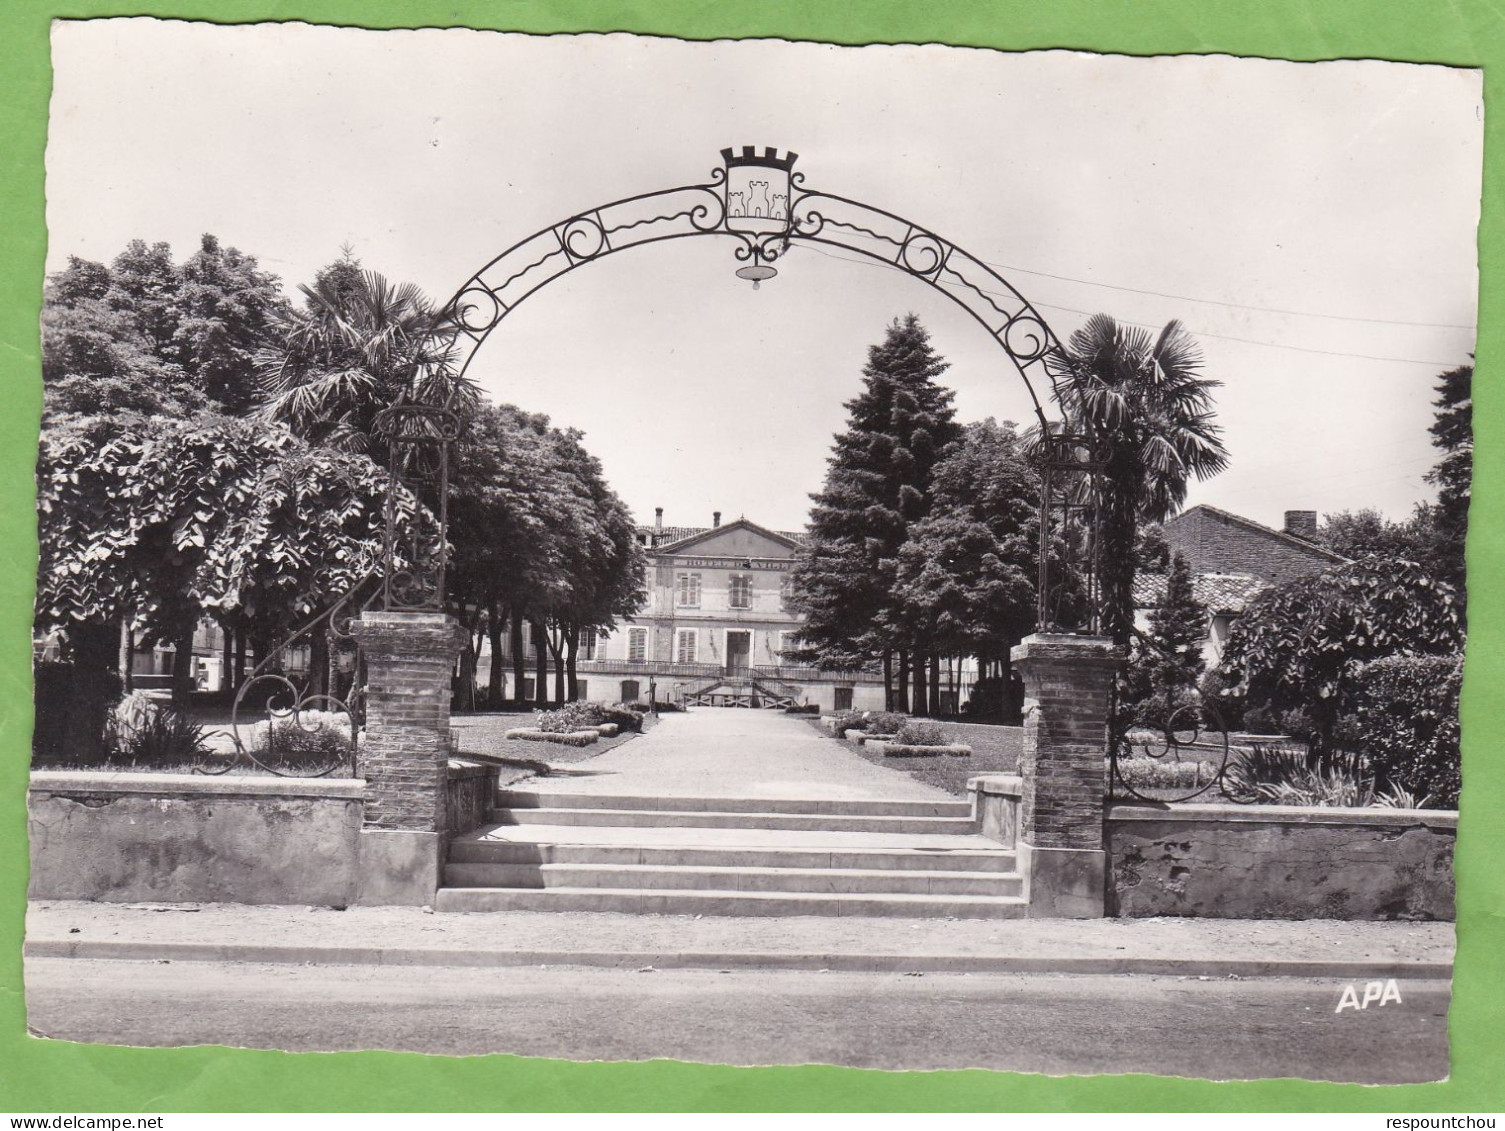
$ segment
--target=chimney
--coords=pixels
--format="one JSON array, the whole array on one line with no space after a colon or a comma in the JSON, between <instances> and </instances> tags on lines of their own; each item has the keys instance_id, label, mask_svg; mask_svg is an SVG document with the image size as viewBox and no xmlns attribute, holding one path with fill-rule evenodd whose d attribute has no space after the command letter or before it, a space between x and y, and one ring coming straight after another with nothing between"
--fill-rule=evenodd
<instances>
[{"instance_id":1,"label":"chimney","mask_svg":"<svg viewBox=\"0 0 1505 1131\"><path fill-rule=\"evenodd\" d=\"M719 528L721 521L721 512L718 510L713 512L713 528Z\"/></svg>"},{"instance_id":2,"label":"chimney","mask_svg":"<svg viewBox=\"0 0 1505 1131\"><path fill-rule=\"evenodd\" d=\"M1289 510L1284 513L1284 532L1308 541L1315 541L1317 536L1317 515L1316 511Z\"/></svg>"},{"instance_id":3,"label":"chimney","mask_svg":"<svg viewBox=\"0 0 1505 1131\"><path fill-rule=\"evenodd\" d=\"M661 531L663 523L662 522L664 510L663 507L655 507L655 531Z\"/></svg>"}]
</instances>

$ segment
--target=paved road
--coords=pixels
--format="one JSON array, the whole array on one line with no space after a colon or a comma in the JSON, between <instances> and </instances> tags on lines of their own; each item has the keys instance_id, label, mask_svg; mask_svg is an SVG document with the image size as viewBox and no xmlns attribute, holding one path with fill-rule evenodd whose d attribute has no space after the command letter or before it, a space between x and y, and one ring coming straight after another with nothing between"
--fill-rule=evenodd
<instances>
[{"instance_id":1,"label":"paved road","mask_svg":"<svg viewBox=\"0 0 1505 1131\"><path fill-rule=\"evenodd\" d=\"M957 799L906 774L866 762L842 742L822 734L801 718L773 711L701 708L682 713L667 713L645 734L588 762L589 774L568 779L567 791L642 796L685 796L910 800L949 802Z\"/></svg>"},{"instance_id":2,"label":"paved road","mask_svg":"<svg viewBox=\"0 0 1505 1131\"><path fill-rule=\"evenodd\" d=\"M315 1051L378 1048L448 1054L504 1053L585 1059L633 1060L659 1057L732 1064L830 1063L893 1069L988 1068L1046 1073L1145 1072L1226 1079L1289 1076L1370 1083L1424 1082L1446 1076L1446 982L1402 982L1402 1003L1335 1014L1342 986L1311 980L1204 981L1164 977L901 975L691 971L625 972L576 968L495 969L328 967L30 959L26 965L29 1024L34 1031L53 1038L155 1046L209 1043Z\"/></svg>"}]
</instances>

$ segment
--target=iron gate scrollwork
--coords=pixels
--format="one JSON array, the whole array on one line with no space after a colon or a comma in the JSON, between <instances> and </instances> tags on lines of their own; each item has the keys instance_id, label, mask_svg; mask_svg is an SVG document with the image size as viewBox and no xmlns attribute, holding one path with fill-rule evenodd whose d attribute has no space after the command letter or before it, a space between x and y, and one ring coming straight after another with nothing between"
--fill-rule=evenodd
<instances>
[{"instance_id":1,"label":"iron gate scrollwork","mask_svg":"<svg viewBox=\"0 0 1505 1131\"><path fill-rule=\"evenodd\" d=\"M448 405L405 403L386 408L373 419L372 434L387 440L388 472L382 569L382 606L387 611L442 611L444 607L445 578L448 556L448 505L451 447L462 432L462 418ZM425 501L432 506L438 529L426 532L417 515Z\"/></svg>"},{"instance_id":2,"label":"iron gate scrollwork","mask_svg":"<svg viewBox=\"0 0 1505 1131\"><path fill-rule=\"evenodd\" d=\"M239 686L232 704L229 735L234 750L224 754L203 756L194 771L216 777L241 767L284 777L356 776L359 734L363 719L363 687L359 654L350 623L380 595L379 568L371 568L340 598L269 649ZM325 644L323 673L309 666L301 683L284 669L289 652L311 646L318 636Z\"/></svg>"},{"instance_id":3,"label":"iron gate scrollwork","mask_svg":"<svg viewBox=\"0 0 1505 1131\"><path fill-rule=\"evenodd\" d=\"M1108 780L1110 797L1164 804L1219 798L1241 804L1253 803L1258 798L1238 774L1233 743L1225 718L1215 699L1196 686L1188 686L1173 694L1153 694L1133 704L1125 701L1128 680L1122 673L1116 682L1109 717ZM1176 659L1151 638L1135 628L1133 643L1141 663L1148 658L1174 663Z\"/></svg>"}]
</instances>

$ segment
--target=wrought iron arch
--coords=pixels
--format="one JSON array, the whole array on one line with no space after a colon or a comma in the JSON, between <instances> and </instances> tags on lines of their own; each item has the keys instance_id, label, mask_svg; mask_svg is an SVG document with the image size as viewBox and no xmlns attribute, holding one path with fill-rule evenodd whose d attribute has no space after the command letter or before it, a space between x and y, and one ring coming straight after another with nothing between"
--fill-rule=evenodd
<instances>
[{"instance_id":1,"label":"wrought iron arch","mask_svg":"<svg viewBox=\"0 0 1505 1131\"><path fill-rule=\"evenodd\" d=\"M745 148L722 150L723 163L706 182L635 195L574 214L512 245L471 276L447 304L456 364L462 374L490 333L529 296L574 269L628 249L683 238L710 236L736 240L735 257L746 264L736 274L757 283L778 273L774 263L800 243L824 245L857 253L922 281L960 305L988 332L1016 366L1043 430L1051 430L1031 374L1047 373L1043 360L1059 344L1042 315L1021 293L979 258L927 228L881 208L805 186L803 174L792 169L798 154Z\"/></svg>"}]
</instances>

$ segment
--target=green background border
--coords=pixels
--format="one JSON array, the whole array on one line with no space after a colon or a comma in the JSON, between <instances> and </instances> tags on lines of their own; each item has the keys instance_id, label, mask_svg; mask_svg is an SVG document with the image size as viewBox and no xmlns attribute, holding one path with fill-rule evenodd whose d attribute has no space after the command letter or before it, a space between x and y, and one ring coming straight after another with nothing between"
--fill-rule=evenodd
<instances>
[{"instance_id":1,"label":"green background border","mask_svg":"<svg viewBox=\"0 0 1505 1131\"><path fill-rule=\"evenodd\" d=\"M1505 528L1505 400L1489 379L1476 382L1477 482L1469 544L1471 630L1464 703L1466 782L1458 863L1460 948L1452 1014L1453 1076L1446 1084L1372 1088L1288 1081L1224 1084L1140 1076L1057 1078L984 1072L889 1073L823 1067L742 1069L672 1063L586 1064L505 1057L451 1058L389 1053L297 1054L217 1049L137 1050L33 1040L25 1035L20 961L26 876L24 798L30 727L29 636L35 553L32 474L40 400L37 321L44 259L43 162L49 82L49 19L142 14L232 22L297 19L372 27L467 26L534 32L625 31L699 39L772 36L840 43L935 42L1016 50L1059 47L1138 54L1223 53L1304 60L1367 57L1485 67L1486 103L1495 106L1505 59L1505 16L1487 0L1255 0L1161 0L1157 2L898 0L507 0L185 0L131 4L101 0L0 0L0 365L6 400L0 430L0 845L0 1109L35 1111L852 1110L1180 1110L1505 1111L1505 1077L1499 1055L1505 1029L1504 779L1497 754L1505 729L1493 692L1505 670L1500 654L1505 583L1499 579ZM1505 244L1500 192L1504 114L1487 119L1479 362L1487 375L1502 345L1499 263Z\"/></svg>"}]
</instances>

